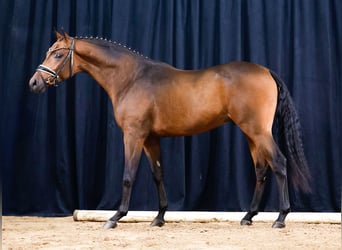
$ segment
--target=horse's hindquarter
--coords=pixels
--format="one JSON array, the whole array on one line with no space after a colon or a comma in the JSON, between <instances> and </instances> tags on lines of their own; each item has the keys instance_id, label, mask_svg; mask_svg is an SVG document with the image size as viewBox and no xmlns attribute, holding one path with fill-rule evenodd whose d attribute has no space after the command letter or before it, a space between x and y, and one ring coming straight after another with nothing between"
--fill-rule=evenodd
<instances>
[{"instance_id":1,"label":"horse's hindquarter","mask_svg":"<svg viewBox=\"0 0 342 250\"><path fill-rule=\"evenodd\" d=\"M228 108L229 116L233 122L237 124L244 132L248 134L247 129L253 129L255 133L271 132L277 103L277 97L278 95L277 86L268 69L256 64L244 62L236 62L222 66L225 67L223 71L229 72L230 83L229 86L229 104Z\"/></svg>"}]
</instances>

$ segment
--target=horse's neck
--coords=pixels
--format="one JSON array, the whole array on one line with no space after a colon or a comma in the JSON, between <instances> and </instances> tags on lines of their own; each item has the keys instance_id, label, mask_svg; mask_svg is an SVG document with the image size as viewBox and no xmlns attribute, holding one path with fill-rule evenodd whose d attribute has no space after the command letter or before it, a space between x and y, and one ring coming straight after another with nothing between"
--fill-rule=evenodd
<instances>
[{"instance_id":1,"label":"horse's neck","mask_svg":"<svg viewBox=\"0 0 342 250\"><path fill-rule=\"evenodd\" d=\"M96 45L87 42L83 42L82 45L75 49L75 53L79 58L78 68L77 72L86 72L106 91L115 106L115 104L120 98L120 94L125 92L125 89L129 87L127 84L131 82L131 78L135 75L133 73L137 65L133 58L129 54L121 53L118 51L113 53L113 55L108 55L105 50Z\"/></svg>"}]
</instances>

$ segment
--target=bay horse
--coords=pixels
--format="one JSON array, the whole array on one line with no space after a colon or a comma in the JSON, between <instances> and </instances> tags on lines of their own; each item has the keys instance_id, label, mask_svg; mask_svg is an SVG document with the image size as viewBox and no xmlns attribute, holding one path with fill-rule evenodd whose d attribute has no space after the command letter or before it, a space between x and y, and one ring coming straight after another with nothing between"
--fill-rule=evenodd
<instances>
[{"instance_id":1,"label":"bay horse","mask_svg":"<svg viewBox=\"0 0 342 250\"><path fill-rule=\"evenodd\" d=\"M246 62L233 62L200 70L181 70L164 63L151 60L117 43L98 38L74 38L65 33L56 32L57 40L47 51L45 60L38 67L29 82L30 89L34 92L41 93L49 86L55 86L80 72L86 72L106 91L112 103L116 122L123 132L125 162L123 178L122 200L117 212L105 223L104 228L108 229L116 227L119 220L128 213L131 192L142 152L147 156L158 192L159 208L158 214L152 222L151 226L163 226L165 222L164 217L168 205L163 180L160 144L160 138L172 136L188 136L210 130L230 121L236 124L246 136L255 169L256 185L250 209L241 221L240 225L251 225L253 216L257 214L264 191L267 173L270 168L275 175L279 194L279 216L271 227L278 228L285 228L285 219L290 210L288 186L288 175L295 188L306 192L310 192L310 174L304 153L298 116L288 90L285 85L276 74L263 66ZM272 135L272 127L276 116L279 120L278 129L283 136L284 155L280 150Z\"/></svg>"}]
</instances>

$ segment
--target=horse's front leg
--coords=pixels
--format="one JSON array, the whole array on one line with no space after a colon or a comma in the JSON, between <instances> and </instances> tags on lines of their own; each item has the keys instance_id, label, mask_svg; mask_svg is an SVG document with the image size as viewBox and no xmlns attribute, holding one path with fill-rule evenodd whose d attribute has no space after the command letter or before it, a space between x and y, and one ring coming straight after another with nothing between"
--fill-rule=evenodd
<instances>
[{"instance_id":1,"label":"horse's front leg","mask_svg":"<svg viewBox=\"0 0 342 250\"><path fill-rule=\"evenodd\" d=\"M167 199L164 185L160 153L160 143L159 138L151 136L146 139L144 146L144 149L150 164L154 180L157 188L159 201L159 211L157 217L152 221L151 226L157 226L162 227L165 223L164 216L167 209Z\"/></svg>"},{"instance_id":2,"label":"horse's front leg","mask_svg":"<svg viewBox=\"0 0 342 250\"><path fill-rule=\"evenodd\" d=\"M104 226L105 229L114 228L117 226L117 222L128 213L129 204L130 200L133 183L134 183L143 147L144 139L142 136L138 136L133 133L129 133L124 131L124 137L125 159L125 165L123 179L123 188L121 204L116 214L107 221Z\"/></svg>"}]
</instances>

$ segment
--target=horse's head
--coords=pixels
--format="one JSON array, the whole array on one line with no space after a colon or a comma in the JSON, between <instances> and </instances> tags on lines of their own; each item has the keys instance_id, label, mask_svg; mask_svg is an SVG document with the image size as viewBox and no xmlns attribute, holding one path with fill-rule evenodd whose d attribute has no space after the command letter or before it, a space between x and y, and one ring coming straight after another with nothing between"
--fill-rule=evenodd
<instances>
[{"instance_id":1,"label":"horse's head","mask_svg":"<svg viewBox=\"0 0 342 250\"><path fill-rule=\"evenodd\" d=\"M73 66L73 61L74 39L65 33L61 34L56 31L57 40L49 49L46 53L46 56L42 64L38 66L35 73L30 80L29 84L31 91L37 93L41 93L45 91L46 87L51 86L57 86L61 82L72 76Z\"/></svg>"}]
</instances>

